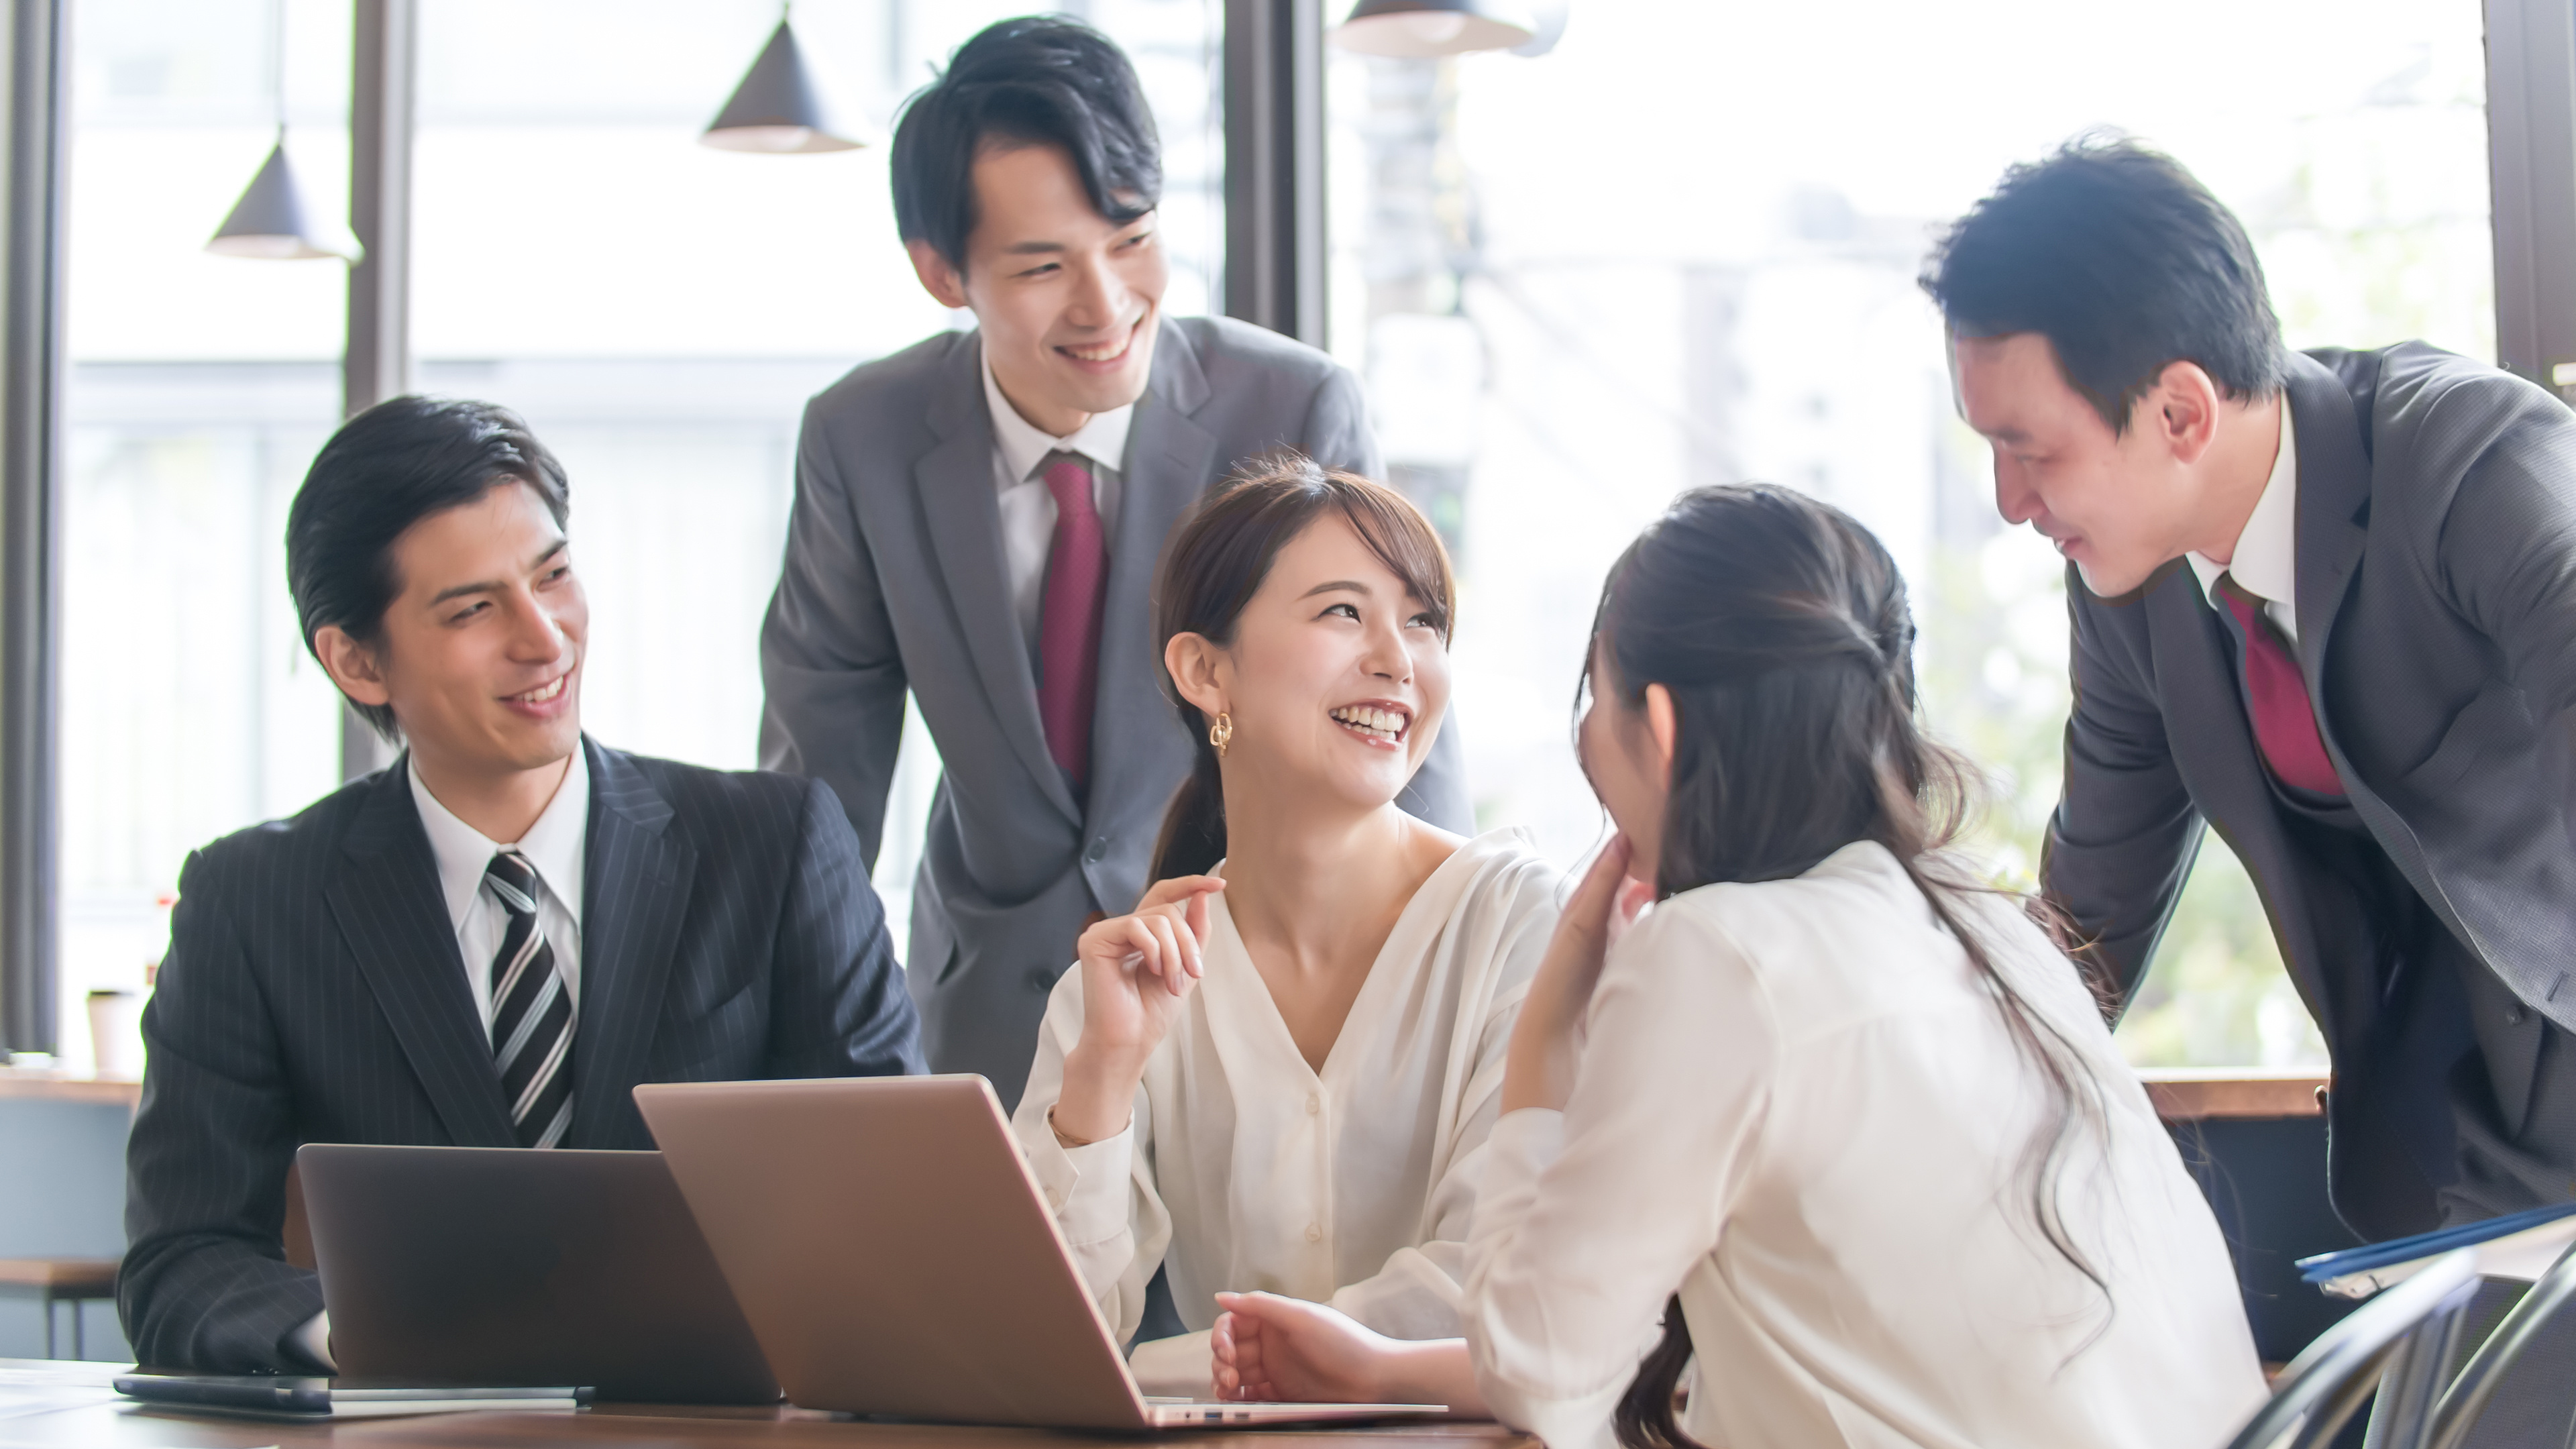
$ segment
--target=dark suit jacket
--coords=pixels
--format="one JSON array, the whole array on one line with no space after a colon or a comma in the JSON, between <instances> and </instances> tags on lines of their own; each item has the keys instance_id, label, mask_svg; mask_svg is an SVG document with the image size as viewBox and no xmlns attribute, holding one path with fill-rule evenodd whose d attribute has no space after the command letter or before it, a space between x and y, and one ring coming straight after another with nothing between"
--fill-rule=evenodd
<instances>
[{"instance_id":1,"label":"dark suit jacket","mask_svg":"<svg viewBox=\"0 0 2576 1449\"><path fill-rule=\"evenodd\" d=\"M2329 752L2367 834L2445 928L2532 1010L2576 1030L2576 776L2576 413L2533 384L2419 343L2373 352L2331 350L2292 356L2287 398L2297 443L2296 596L2300 660ZM2329 873L2271 790L2256 752L2223 625L2180 560L2134 594L2111 601L2091 595L2070 568L2075 706L2067 733L2064 796L2049 833L2043 884L2091 936L2117 990L2134 988L2175 903L2206 819L2241 856L2264 900L2287 966L2332 1050L2331 1175L2337 1209L2365 1236L2388 1237L2430 1226L2454 1127L2443 1084L2471 1043L2453 975L2358 940L2350 918L2367 903ZM2494 1062L2500 1099L2529 1082L2530 1062Z\"/></svg>"},{"instance_id":2,"label":"dark suit jacket","mask_svg":"<svg viewBox=\"0 0 2576 1449\"><path fill-rule=\"evenodd\" d=\"M1147 388L1132 417L1112 531L1088 791L1078 799L1050 757L1039 716L1034 668L1008 596L993 460L995 447L976 333L946 333L858 368L810 402L800 438L796 498L784 566L763 630L763 765L830 783L874 862L909 693L944 762L913 897L907 965L933 1067L988 1076L1007 1108L1019 1098L1050 989L1070 963L1086 915L1134 908L1169 799L1188 771L1192 746L1162 688L1148 595L1167 535L1186 510L1245 458L1291 446L1330 466L1375 476L1379 461L1358 379L1320 352L1249 324L1218 318L1164 318ZM1465 834L1475 830L1453 727L1445 729L1400 804L1428 821Z\"/></svg>"},{"instance_id":3,"label":"dark suit jacket","mask_svg":"<svg viewBox=\"0 0 2576 1449\"><path fill-rule=\"evenodd\" d=\"M195 852L183 870L169 951L144 1018L148 1067L129 1147L128 1252L118 1281L120 1313L142 1363L230 1373L290 1366L279 1340L323 1307L317 1278L282 1261L283 1185L296 1146L305 1142L511 1146L515 1139L403 762L337 791L293 818L244 830ZM770 774L720 772L625 754L585 741L591 771L573 1117L565 1147L640 1150L655 1146L630 1096L639 1082L891 1074L921 1071L917 1026L847 819L827 786Z\"/></svg>"}]
</instances>

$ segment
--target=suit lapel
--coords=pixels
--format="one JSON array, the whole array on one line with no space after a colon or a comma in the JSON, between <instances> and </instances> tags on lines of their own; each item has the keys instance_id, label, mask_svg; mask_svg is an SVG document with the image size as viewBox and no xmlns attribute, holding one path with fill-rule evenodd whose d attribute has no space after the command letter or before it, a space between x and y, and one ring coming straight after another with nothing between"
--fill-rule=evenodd
<instances>
[{"instance_id":1,"label":"suit lapel","mask_svg":"<svg viewBox=\"0 0 2576 1449\"><path fill-rule=\"evenodd\" d=\"M665 799L623 754L585 740L592 781L586 844L579 1014L575 1055L575 1117L566 1142L588 1146L599 1124L624 1116L633 1087L641 1081L662 1007L697 864L695 847L670 827L673 812Z\"/></svg>"},{"instance_id":2,"label":"suit lapel","mask_svg":"<svg viewBox=\"0 0 2576 1449\"><path fill-rule=\"evenodd\" d=\"M1122 472L1122 490L1111 553L1093 730L1095 775L1088 794L1093 815L1117 809L1140 791L1167 791L1175 772L1155 751L1128 747L1141 720L1169 719L1171 710L1160 689L1160 650L1152 628L1151 590L1165 543L1178 521L1214 482L1228 460L1218 458L1218 440L1190 416L1209 398L1203 371L1182 330L1165 321L1159 332L1152 380L1131 424Z\"/></svg>"},{"instance_id":3,"label":"suit lapel","mask_svg":"<svg viewBox=\"0 0 2576 1449\"><path fill-rule=\"evenodd\" d=\"M456 1146L515 1146L488 1039L476 1012L432 851L411 794L407 756L379 774L341 843L341 856L324 891L330 910L410 1065Z\"/></svg>"},{"instance_id":4,"label":"suit lapel","mask_svg":"<svg viewBox=\"0 0 2576 1449\"><path fill-rule=\"evenodd\" d=\"M2316 702L2320 732L2347 787L2358 778L2338 746L2326 710L2322 675L2338 616L2367 540L2366 521L2370 492L2370 463L2361 446L2359 424L2351 396L2335 373L2303 355L2292 352L2286 398L2296 439L2295 610L2300 632L2301 665L2310 700Z\"/></svg>"},{"instance_id":5,"label":"suit lapel","mask_svg":"<svg viewBox=\"0 0 2576 1449\"><path fill-rule=\"evenodd\" d=\"M938 562L940 579L997 722L1041 790L1069 821L1081 818L1072 794L1049 754L1037 705L1034 668L1011 611L994 478L994 443L981 380L980 343L970 334L952 348L928 423L942 441L915 464L914 477Z\"/></svg>"}]
</instances>

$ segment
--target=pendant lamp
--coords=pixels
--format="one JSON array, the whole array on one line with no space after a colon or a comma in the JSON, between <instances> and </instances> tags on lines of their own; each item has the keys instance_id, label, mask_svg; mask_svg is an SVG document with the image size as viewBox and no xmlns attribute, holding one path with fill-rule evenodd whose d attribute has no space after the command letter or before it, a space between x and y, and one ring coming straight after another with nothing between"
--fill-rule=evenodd
<instances>
[{"instance_id":1,"label":"pendant lamp","mask_svg":"<svg viewBox=\"0 0 2576 1449\"><path fill-rule=\"evenodd\" d=\"M1330 31L1330 38L1345 50L1391 58L1432 58L1480 51L1507 50L1527 45L1539 35L1539 27L1526 5L1513 0L1359 0L1346 22Z\"/></svg>"},{"instance_id":2,"label":"pendant lamp","mask_svg":"<svg viewBox=\"0 0 2576 1449\"><path fill-rule=\"evenodd\" d=\"M717 117L700 138L702 144L719 149L772 154L808 154L856 149L866 143L835 129L805 63L783 6L781 22Z\"/></svg>"},{"instance_id":3,"label":"pendant lamp","mask_svg":"<svg viewBox=\"0 0 2576 1449\"><path fill-rule=\"evenodd\" d=\"M286 131L284 92L284 0L280 0L273 13L275 29L273 82L277 132L271 152L204 249L211 254L252 259L311 259L328 257L354 261L358 250L354 239L330 228L315 227L309 220L284 147Z\"/></svg>"}]
</instances>

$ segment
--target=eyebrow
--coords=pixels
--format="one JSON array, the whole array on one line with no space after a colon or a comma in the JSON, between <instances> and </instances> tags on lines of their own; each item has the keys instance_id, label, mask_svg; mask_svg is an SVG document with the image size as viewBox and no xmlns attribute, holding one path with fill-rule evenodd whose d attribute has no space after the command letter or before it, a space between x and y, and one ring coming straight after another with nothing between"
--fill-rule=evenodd
<instances>
[{"instance_id":1,"label":"eyebrow","mask_svg":"<svg viewBox=\"0 0 2576 1449\"><path fill-rule=\"evenodd\" d=\"M1311 598L1324 593L1336 591L1346 591L1368 596L1373 592L1366 584L1352 580L1336 580L1318 584L1305 592L1300 598Z\"/></svg>"},{"instance_id":2,"label":"eyebrow","mask_svg":"<svg viewBox=\"0 0 2576 1449\"><path fill-rule=\"evenodd\" d=\"M470 595L497 591L505 586L499 581L482 581L452 586L436 594L428 604L434 608L453 599ZM531 570L542 567L550 560L561 554L568 546L568 539L558 538L553 544L536 558L530 566Z\"/></svg>"},{"instance_id":3,"label":"eyebrow","mask_svg":"<svg viewBox=\"0 0 2576 1449\"><path fill-rule=\"evenodd\" d=\"M1064 243L1045 241L1028 241L1010 244L1002 249L1006 255L1025 255L1060 254L1070 250Z\"/></svg>"}]
</instances>

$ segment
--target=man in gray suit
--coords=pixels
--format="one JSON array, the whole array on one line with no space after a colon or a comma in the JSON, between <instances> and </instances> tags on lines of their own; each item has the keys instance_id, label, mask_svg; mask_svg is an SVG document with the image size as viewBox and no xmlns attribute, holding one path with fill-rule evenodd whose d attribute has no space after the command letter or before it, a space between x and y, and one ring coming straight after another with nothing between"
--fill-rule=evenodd
<instances>
[{"instance_id":1,"label":"man in gray suit","mask_svg":"<svg viewBox=\"0 0 2576 1449\"><path fill-rule=\"evenodd\" d=\"M1950 323L1963 413L1994 445L1999 509L2049 536L2070 562L2074 696L2062 800L2049 833L2042 883L2093 942L2091 963L2122 999L2138 984L2208 821L2238 853L2262 894L2289 971L2333 1052L2329 1183L2339 1212L2364 1237L2383 1238L2576 1198L2576 838L2576 415L2533 384L2416 342L2377 351L2285 351L2252 247L2235 218L2175 162L2131 143L2083 142L2015 171L1951 232L1924 277Z\"/></svg>"},{"instance_id":2,"label":"man in gray suit","mask_svg":"<svg viewBox=\"0 0 2576 1449\"><path fill-rule=\"evenodd\" d=\"M829 783L874 862L909 689L946 767L933 805L912 909L907 968L933 1070L982 1072L1009 1107L1023 1087L1045 1001L1089 915L1132 909L1167 802L1189 768L1189 746L1161 689L1147 596L1164 539L1188 507L1239 460L1291 446L1330 466L1375 475L1379 463L1358 381L1315 350L1229 319L1163 317L1166 262L1157 230L1158 143L1130 63L1110 42L1076 21L1038 16L997 23L960 48L946 74L910 100L894 134L891 163L897 223L923 285L946 306L973 311L976 331L941 334L854 371L808 405L785 566L763 630L763 764ZM1472 828L1450 729L1404 798L1408 809L1454 831Z\"/></svg>"}]
</instances>

